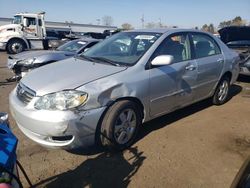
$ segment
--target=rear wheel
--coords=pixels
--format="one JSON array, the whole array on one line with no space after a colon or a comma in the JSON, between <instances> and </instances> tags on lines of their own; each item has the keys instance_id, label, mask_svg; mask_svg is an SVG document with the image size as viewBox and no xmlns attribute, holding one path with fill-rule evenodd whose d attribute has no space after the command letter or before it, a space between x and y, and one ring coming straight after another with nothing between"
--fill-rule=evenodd
<instances>
[{"instance_id":1,"label":"rear wheel","mask_svg":"<svg viewBox=\"0 0 250 188\"><path fill-rule=\"evenodd\" d=\"M213 104L217 105L221 105L225 103L226 101L227 103L229 93L230 85L230 81L228 77L223 77L219 83L215 91L213 98Z\"/></svg>"},{"instance_id":2,"label":"rear wheel","mask_svg":"<svg viewBox=\"0 0 250 188\"><path fill-rule=\"evenodd\" d=\"M116 103L112 106L110 108L105 115L101 125L101 132L100 136L102 145L105 146L116 149L121 150L126 148L133 144L137 134L139 126L141 125L142 118L141 115L140 110L134 102L126 100L124 101L120 101Z\"/></svg>"},{"instance_id":3,"label":"rear wheel","mask_svg":"<svg viewBox=\"0 0 250 188\"><path fill-rule=\"evenodd\" d=\"M7 45L6 49L9 54L16 54L21 52L24 51L25 47L25 45L23 41L16 39L14 39L10 41L7 43Z\"/></svg>"}]
</instances>

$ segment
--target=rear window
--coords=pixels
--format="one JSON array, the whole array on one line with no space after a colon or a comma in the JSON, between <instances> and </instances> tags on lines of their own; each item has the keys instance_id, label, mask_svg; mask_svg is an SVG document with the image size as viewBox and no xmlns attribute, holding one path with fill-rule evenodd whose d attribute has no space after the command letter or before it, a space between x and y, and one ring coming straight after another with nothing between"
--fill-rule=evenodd
<instances>
[{"instance_id":1,"label":"rear window","mask_svg":"<svg viewBox=\"0 0 250 188\"><path fill-rule=\"evenodd\" d=\"M218 45L215 41L215 40L208 36L204 34L196 34L196 33L191 35L192 37L193 42L194 46L195 54L196 58L200 58L214 55L219 54L221 53L220 49Z\"/></svg>"}]
</instances>

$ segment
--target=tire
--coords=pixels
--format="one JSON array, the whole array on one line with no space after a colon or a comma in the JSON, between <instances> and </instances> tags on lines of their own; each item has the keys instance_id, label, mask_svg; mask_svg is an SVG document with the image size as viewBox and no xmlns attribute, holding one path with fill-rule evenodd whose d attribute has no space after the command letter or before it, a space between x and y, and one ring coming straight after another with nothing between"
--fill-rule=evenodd
<instances>
[{"instance_id":1,"label":"tire","mask_svg":"<svg viewBox=\"0 0 250 188\"><path fill-rule=\"evenodd\" d=\"M137 136L138 130L142 122L142 119L141 112L137 105L133 102L128 100L123 100L125 101L119 101L109 108L104 117L102 123L101 121L100 134L99 132L100 140L102 145L111 149L120 150L126 149L127 148L132 145L135 140L136 136Z\"/></svg>"},{"instance_id":2,"label":"tire","mask_svg":"<svg viewBox=\"0 0 250 188\"><path fill-rule=\"evenodd\" d=\"M26 45L25 45L23 41L16 39L12 39L14 40L10 40L7 44L6 49L9 54L16 54L21 52L24 51Z\"/></svg>"},{"instance_id":3,"label":"tire","mask_svg":"<svg viewBox=\"0 0 250 188\"><path fill-rule=\"evenodd\" d=\"M212 99L213 104L216 105L221 105L227 102L228 100L229 93L230 87L230 79L228 77L224 77L220 80L219 84L218 84Z\"/></svg>"}]
</instances>

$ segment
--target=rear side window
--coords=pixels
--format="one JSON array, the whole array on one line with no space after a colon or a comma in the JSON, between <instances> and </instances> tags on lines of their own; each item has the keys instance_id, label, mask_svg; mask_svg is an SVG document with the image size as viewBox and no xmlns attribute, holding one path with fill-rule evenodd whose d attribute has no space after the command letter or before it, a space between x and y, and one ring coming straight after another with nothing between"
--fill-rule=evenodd
<instances>
[{"instance_id":1,"label":"rear side window","mask_svg":"<svg viewBox=\"0 0 250 188\"><path fill-rule=\"evenodd\" d=\"M210 36L203 34L191 34L192 39L194 46L195 57L198 58L200 58L214 55L222 53L218 45L215 41L215 40L210 37Z\"/></svg>"},{"instance_id":2,"label":"rear side window","mask_svg":"<svg viewBox=\"0 0 250 188\"><path fill-rule=\"evenodd\" d=\"M42 20L40 19L38 19L38 25L41 26L42 26Z\"/></svg>"}]
</instances>

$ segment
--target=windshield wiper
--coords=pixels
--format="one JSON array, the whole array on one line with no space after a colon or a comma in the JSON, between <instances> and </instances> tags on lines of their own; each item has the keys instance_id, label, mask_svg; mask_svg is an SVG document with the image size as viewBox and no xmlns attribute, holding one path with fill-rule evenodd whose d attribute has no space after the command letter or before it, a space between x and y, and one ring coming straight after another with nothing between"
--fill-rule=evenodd
<instances>
[{"instance_id":1,"label":"windshield wiper","mask_svg":"<svg viewBox=\"0 0 250 188\"><path fill-rule=\"evenodd\" d=\"M74 57L79 57L86 60L93 62L95 62L94 58L88 56L82 55L77 55Z\"/></svg>"},{"instance_id":2,"label":"windshield wiper","mask_svg":"<svg viewBox=\"0 0 250 188\"><path fill-rule=\"evenodd\" d=\"M102 57L90 57L93 59L98 60L103 62L108 63L115 66L119 66L121 65L109 59Z\"/></svg>"}]
</instances>

